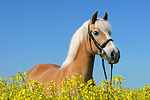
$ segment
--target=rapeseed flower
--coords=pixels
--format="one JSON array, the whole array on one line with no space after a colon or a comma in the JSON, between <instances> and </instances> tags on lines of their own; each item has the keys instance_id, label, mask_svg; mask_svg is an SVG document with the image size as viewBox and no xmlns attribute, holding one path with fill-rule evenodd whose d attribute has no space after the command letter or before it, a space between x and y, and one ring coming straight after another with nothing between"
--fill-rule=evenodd
<instances>
[{"instance_id":1,"label":"rapeseed flower","mask_svg":"<svg viewBox=\"0 0 150 100\"><path fill-rule=\"evenodd\" d=\"M124 81L125 82L123 77L121 76L113 77L112 81L112 85L110 85L110 81L108 80L103 80L103 82L99 85L98 86L94 85L97 82L93 79L89 80L87 83L83 83L81 77L82 79L81 75L77 74L77 73L72 76L71 79L64 78L62 82L62 84L61 93L59 94L55 91L57 91L57 84L53 81L52 81L46 85L48 90L50 91L49 93L45 93L43 88L43 84L35 81L34 80L28 81L25 84L24 80L26 79L27 75L27 73L25 72L19 71L21 72L18 72L16 77L14 76L12 76L9 81L8 77L7 77L4 79L0 78L0 100L25 100L23 99L30 100L34 99L41 100L77 100L75 99L82 100L108 100L106 99L115 100L125 100L123 99L132 100L134 99L139 100L145 100L145 99L149 100L150 96L150 85L146 86L144 85L142 88L138 89L130 89L126 87L123 86Z\"/></svg>"}]
</instances>

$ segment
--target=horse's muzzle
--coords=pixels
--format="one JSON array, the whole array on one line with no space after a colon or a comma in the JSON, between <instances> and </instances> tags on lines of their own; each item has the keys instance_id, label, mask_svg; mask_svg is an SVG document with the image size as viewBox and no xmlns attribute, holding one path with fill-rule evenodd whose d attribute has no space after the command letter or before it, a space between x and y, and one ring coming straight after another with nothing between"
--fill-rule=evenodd
<instances>
[{"instance_id":1,"label":"horse's muzzle","mask_svg":"<svg viewBox=\"0 0 150 100\"><path fill-rule=\"evenodd\" d=\"M114 64L115 64L119 62L120 56L120 52L117 48L118 51L117 52L113 51L111 53L111 62L109 63Z\"/></svg>"},{"instance_id":2,"label":"horse's muzzle","mask_svg":"<svg viewBox=\"0 0 150 100\"><path fill-rule=\"evenodd\" d=\"M120 51L116 48L117 49L113 50L110 52L109 53L104 51L103 49L102 52L102 56L101 57L107 60L109 64L115 64L119 62L120 56Z\"/></svg>"}]
</instances>

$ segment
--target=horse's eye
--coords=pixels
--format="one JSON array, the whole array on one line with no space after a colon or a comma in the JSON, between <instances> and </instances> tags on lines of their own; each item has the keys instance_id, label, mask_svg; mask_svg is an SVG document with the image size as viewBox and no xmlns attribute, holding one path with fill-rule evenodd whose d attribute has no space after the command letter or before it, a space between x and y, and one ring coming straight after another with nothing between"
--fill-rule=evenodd
<instances>
[{"instance_id":1,"label":"horse's eye","mask_svg":"<svg viewBox=\"0 0 150 100\"><path fill-rule=\"evenodd\" d=\"M93 35L98 36L99 34L99 32L98 31L94 31L93 34Z\"/></svg>"}]
</instances>

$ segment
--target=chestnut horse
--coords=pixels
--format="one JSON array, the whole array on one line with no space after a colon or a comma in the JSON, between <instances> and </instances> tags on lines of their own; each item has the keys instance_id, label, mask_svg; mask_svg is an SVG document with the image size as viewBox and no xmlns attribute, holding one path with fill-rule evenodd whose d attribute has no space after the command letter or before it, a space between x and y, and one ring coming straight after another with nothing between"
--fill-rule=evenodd
<instances>
[{"instance_id":1,"label":"chestnut horse","mask_svg":"<svg viewBox=\"0 0 150 100\"><path fill-rule=\"evenodd\" d=\"M71 78L71 77L74 73L78 73L82 75L82 80L83 82L87 82L88 80L93 78L93 69L95 56L96 54L99 55L110 63L113 64L118 63L120 56L120 52L115 45L112 39L111 38L111 33L110 31L111 27L108 21L107 22L108 16L106 12L104 16L102 19L97 18L97 15L98 11L93 14L92 19L89 20L84 23L75 33L72 38L69 49L68 55L61 67L57 65L51 64L40 64L33 67L29 70L27 80L35 80L35 81L43 83L45 92L46 91L47 93L48 91L46 87L46 84L53 80L53 81L57 83L58 92L60 93L61 91L61 82L65 76L66 77ZM101 46L97 46L104 44L105 42L105 47L104 45L102 49ZM92 40L91 38L92 35Z\"/></svg>"}]
</instances>

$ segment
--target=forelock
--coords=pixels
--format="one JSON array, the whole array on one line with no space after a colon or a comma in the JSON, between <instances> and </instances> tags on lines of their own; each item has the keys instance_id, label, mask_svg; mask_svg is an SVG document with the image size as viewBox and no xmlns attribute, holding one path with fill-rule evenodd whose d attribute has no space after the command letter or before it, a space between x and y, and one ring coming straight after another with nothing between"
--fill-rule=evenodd
<instances>
[{"instance_id":1,"label":"forelock","mask_svg":"<svg viewBox=\"0 0 150 100\"><path fill-rule=\"evenodd\" d=\"M95 28L100 29L102 31L109 33L111 31L111 27L110 23L106 20L102 19L97 19L97 21L95 23Z\"/></svg>"}]
</instances>

